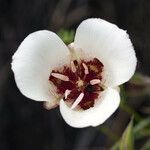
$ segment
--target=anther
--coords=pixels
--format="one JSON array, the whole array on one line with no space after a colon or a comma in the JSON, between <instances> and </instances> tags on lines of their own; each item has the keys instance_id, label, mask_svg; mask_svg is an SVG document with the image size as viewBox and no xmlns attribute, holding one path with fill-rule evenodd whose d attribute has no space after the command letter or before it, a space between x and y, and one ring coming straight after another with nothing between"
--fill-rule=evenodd
<instances>
[{"instance_id":1,"label":"anther","mask_svg":"<svg viewBox=\"0 0 150 150\"><path fill-rule=\"evenodd\" d=\"M84 72L86 75L90 73L89 72L87 65L84 63L82 63L82 64L84 68Z\"/></svg>"},{"instance_id":2,"label":"anther","mask_svg":"<svg viewBox=\"0 0 150 150\"><path fill-rule=\"evenodd\" d=\"M92 85L99 84L101 81L98 79L94 79L90 81L91 86Z\"/></svg>"},{"instance_id":3,"label":"anther","mask_svg":"<svg viewBox=\"0 0 150 150\"><path fill-rule=\"evenodd\" d=\"M71 91L67 89L65 92L65 98L66 100Z\"/></svg>"},{"instance_id":4,"label":"anther","mask_svg":"<svg viewBox=\"0 0 150 150\"><path fill-rule=\"evenodd\" d=\"M51 73L52 76L59 79L63 81L69 81L69 77L62 74L56 73Z\"/></svg>"},{"instance_id":5,"label":"anther","mask_svg":"<svg viewBox=\"0 0 150 150\"><path fill-rule=\"evenodd\" d=\"M73 60L72 62L71 60L71 69L74 74L76 71L76 67Z\"/></svg>"},{"instance_id":6,"label":"anther","mask_svg":"<svg viewBox=\"0 0 150 150\"><path fill-rule=\"evenodd\" d=\"M80 94L75 101L71 107L71 109L73 109L80 103L84 96L84 93L80 93Z\"/></svg>"}]
</instances>

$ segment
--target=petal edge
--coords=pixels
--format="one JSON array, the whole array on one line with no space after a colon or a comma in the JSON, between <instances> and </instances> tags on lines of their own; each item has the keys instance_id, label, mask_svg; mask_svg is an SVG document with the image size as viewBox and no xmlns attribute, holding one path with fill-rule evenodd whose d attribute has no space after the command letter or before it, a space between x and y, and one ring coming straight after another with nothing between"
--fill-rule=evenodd
<instances>
[{"instance_id":1,"label":"petal edge","mask_svg":"<svg viewBox=\"0 0 150 150\"><path fill-rule=\"evenodd\" d=\"M60 111L63 117L67 124L68 124L73 127L80 128L91 126L97 126L101 124L113 114L118 107L120 102L120 97L118 91L114 89L108 88L110 89L105 90L102 95L100 100L97 100L97 101L94 107L87 110L82 111L72 110L71 110L62 99L60 102Z\"/></svg>"},{"instance_id":2,"label":"petal edge","mask_svg":"<svg viewBox=\"0 0 150 150\"><path fill-rule=\"evenodd\" d=\"M13 56L13 59L11 65L13 71L15 76L15 80L18 87L22 94L31 99L38 101L48 101L55 98L56 97L51 94L52 87L51 87L48 79L51 71L53 68L58 66L61 64L65 64L70 59L65 58L70 54L67 47L59 37L54 33L50 31L42 30L43 31L39 31L32 33L26 37L17 50Z\"/></svg>"}]
</instances>

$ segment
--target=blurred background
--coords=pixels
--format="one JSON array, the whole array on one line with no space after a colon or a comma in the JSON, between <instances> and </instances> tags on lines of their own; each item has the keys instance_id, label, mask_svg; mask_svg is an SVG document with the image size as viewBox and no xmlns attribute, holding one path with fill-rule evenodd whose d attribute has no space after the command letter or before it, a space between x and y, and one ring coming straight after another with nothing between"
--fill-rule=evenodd
<instances>
[{"instance_id":1,"label":"blurred background","mask_svg":"<svg viewBox=\"0 0 150 150\"><path fill-rule=\"evenodd\" d=\"M150 77L149 79L150 71L150 0L29 0L0 0L0 150L104 150L111 149L115 150L119 149L126 150L134 149L139 150L150 150ZM118 110L102 125L96 128L91 127L80 129L72 128L65 123L61 116L58 108L49 111L44 108L42 103L29 100L20 93L16 86L10 65L12 56L23 39L30 33L38 30L47 29L58 33L67 44L73 40L74 32L81 21L90 17L96 17L101 18L116 24L128 32L135 48L138 59L137 72L133 78L121 88L122 101Z\"/></svg>"}]
</instances>

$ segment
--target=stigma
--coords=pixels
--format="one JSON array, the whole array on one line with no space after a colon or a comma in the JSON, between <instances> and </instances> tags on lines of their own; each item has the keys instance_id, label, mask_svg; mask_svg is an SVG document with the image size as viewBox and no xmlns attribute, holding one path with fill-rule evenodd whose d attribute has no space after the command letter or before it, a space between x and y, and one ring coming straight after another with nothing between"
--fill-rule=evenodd
<instances>
[{"instance_id":1,"label":"stigma","mask_svg":"<svg viewBox=\"0 0 150 150\"><path fill-rule=\"evenodd\" d=\"M93 59L88 61L82 60L78 61L76 60L72 60L69 64L65 65L60 68L53 70L50 74L49 78L50 84L53 84L56 88L56 93L67 102L72 105L69 108L74 109L79 108L85 110L90 108L94 106L95 102L96 101L103 90L102 81L103 64L96 58Z\"/></svg>"}]
</instances>

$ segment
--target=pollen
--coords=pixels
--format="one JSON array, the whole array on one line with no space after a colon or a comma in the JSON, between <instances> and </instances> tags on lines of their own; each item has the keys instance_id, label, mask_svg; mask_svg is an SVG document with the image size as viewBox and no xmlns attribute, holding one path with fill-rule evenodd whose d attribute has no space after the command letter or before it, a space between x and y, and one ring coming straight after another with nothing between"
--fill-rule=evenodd
<instances>
[{"instance_id":1,"label":"pollen","mask_svg":"<svg viewBox=\"0 0 150 150\"><path fill-rule=\"evenodd\" d=\"M88 61L82 60L74 60L58 69L52 70L49 77L50 84L54 84L52 85L55 86L56 92L59 96L60 97L64 99L64 101L68 102L71 104L70 108L73 109L79 108L85 110L90 108L94 106L95 102L96 101L103 90L102 83L101 84L102 78L103 64L96 58L93 59Z\"/></svg>"},{"instance_id":2,"label":"pollen","mask_svg":"<svg viewBox=\"0 0 150 150\"><path fill-rule=\"evenodd\" d=\"M78 80L77 83L78 87L82 87L84 85L84 81L82 80Z\"/></svg>"},{"instance_id":3,"label":"pollen","mask_svg":"<svg viewBox=\"0 0 150 150\"><path fill-rule=\"evenodd\" d=\"M90 69L95 72L98 72L97 66L96 68L94 65L90 65Z\"/></svg>"}]
</instances>

